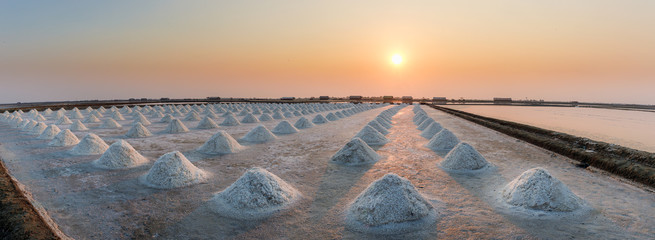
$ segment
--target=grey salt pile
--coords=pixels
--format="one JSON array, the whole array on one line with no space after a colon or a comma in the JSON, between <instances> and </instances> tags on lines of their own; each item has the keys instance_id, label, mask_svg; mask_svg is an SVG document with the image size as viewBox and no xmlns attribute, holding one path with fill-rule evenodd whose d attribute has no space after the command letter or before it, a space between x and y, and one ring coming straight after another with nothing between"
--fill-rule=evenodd
<instances>
[{"instance_id":1,"label":"grey salt pile","mask_svg":"<svg viewBox=\"0 0 655 240\"><path fill-rule=\"evenodd\" d=\"M207 154L224 154L235 153L242 150L244 148L230 135L226 131L220 130L215 134L196 151Z\"/></svg>"},{"instance_id":2,"label":"grey salt pile","mask_svg":"<svg viewBox=\"0 0 655 240\"><path fill-rule=\"evenodd\" d=\"M581 208L583 204L583 200L570 191L562 182L550 175L549 172L542 168L534 168L526 171L506 185L502 192L502 196L505 202L512 205L534 210L558 212L570 212Z\"/></svg>"},{"instance_id":3,"label":"grey salt pile","mask_svg":"<svg viewBox=\"0 0 655 240\"><path fill-rule=\"evenodd\" d=\"M286 120L284 120L277 124L272 131L273 133L278 134L291 134L299 132L300 131L289 122Z\"/></svg>"},{"instance_id":4,"label":"grey salt pile","mask_svg":"<svg viewBox=\"0 0 655 240\"><path fill-rule=\"evenodd\" d=\"M443 129L433 136L427 144L426 147L427 147L435 151L449 151L455 147L460 141L452 132L445 128L443 128Z\"/></svg>"},{"instance_id":5,"label":"grey salt pile","mask_svg":"<svg viewBox=\"0 0 655 240\"><path fill-rule=\"evenodd\" d=\"M191 185L199 183L205 180L207 175L205 172L199 169L190 162L183 154L178 151L174 151L163 155L156 161L148 172L143 178L143 182L147 185L154 188L165 189L177 188Z\"/></svg>"},{"instance_id":6,"label":"grey salt pile","mask_svg":"<svg viewBox=\"0 0 655 240\"><path fill-rule=\"evenodd\" d=\"M372 183L351 203L346 212L346 219L347 227L361 231L379 234L399 234L422 229L436 221L437 215L436 210L429 201L419 193L410 181L395 174L386 174L384 177Z\"/></svg>"},{"instance_id":7,"label":"grey salt pile","mask_svg":"<svg viewBox=\"0 0 655 240\"><path fill-rule=\"evenodd\" d=\"M69 152L74 155L95 155L104 153L109 147L100 137L92 133L88 133L76 146L72 148Z\"/></svg>"},{"instance_id":8,"label":"grey salt pile","mask_svg":"<svg viewBox=\"0 0 655 240\"><path fill-rule=\"evenodd\" d=\"M378 161L381 157L368 145L364 141L356 137L352 139L334 155L331 157L330 161L336 163L347 165L362 165L374 163Z\"/></svg>"},{"instance_id":9,"label":"grey salt pile","mask_svg":"<svg viewBox=\"0 0 655 240\"><path fill-rule=\"evenodd\" d=\"M465 142L461 142L452 150L451 150L441 162L440 164L444 169L451 170L459 171L478 170L490 167L490 163L476 150L472 146Z\"/></svg>"},{"instance_id":10,"label":"grey salt pile","mask_svg":"<svg viewBox=\"0 0 655 240\"><path fill-rule=\"evenodd\" d=\"M114 143L105 151L101 157L93 162L96 167L106 169L118 169L129 168L139 166L144 164L148 162L148 160L140 154L126 141L122 140L118 140L118 141Z\"/></svg>"},{"instance_id":11,"label":"grey salt pile","mask_svg":"<svg viewBox=\"0 0 655 240\"><path fill-rule=\"evenodd\" d=\"M277 138L273 133L264 126L262 125L258 125L258 126L254 128L250 131L244 136L240 139L241 141L253 143L262 143L266 142L271 141Z\"/></svg>"},{"instance_id":12,"label":"grey salt pile","mask_svg":"<svg viewBox=\"0 0 655 240\"><path fill-rule=\"evenodd\" d=\"M290 207L301 198L301 194L293 187L275 175L262 168L251 168L232 184L224 190L216 194L210 201L210 208L215 212L223 216L238 219L260 219L265 218Z\"/></svg>"}]
</instances>

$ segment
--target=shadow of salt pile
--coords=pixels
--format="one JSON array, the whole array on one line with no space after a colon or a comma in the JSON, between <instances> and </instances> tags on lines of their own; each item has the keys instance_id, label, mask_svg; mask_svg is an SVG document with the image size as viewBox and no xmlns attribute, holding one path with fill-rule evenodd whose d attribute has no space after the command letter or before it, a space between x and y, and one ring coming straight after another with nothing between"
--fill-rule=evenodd
<instances>
[{"instance_id":1,"label":"shadow of salt pile","mask_svg":"<svg viewBox=\"0 0 655 240\"><path fill-rule=\"evenodd\" d=\"M374 164L363 165L359 166L351 166L329 163L320 181L320 184L316 192L309 211L312 213L311 220L317 222L321 220L329 211L347 195L350 190L359 180L364 174L372 168Z\"/></svg>"},{"instance_id":2,"label":"shadow of salt pile","mask_svg":"<svg viewBox=\"0 0 655 240\"><path fill-rule=\"evenodd\" d=\"M525 209L507 204L502 198L503 188L512 180L506 178L499 172L494 169L489 169L484 171L470 172L458 172L446 171L449 176L472 195L492 208L494 212L512 224L528 233L534 237L545 239L583 238L594 239L614 238L619 239L625 235L620 228L610 220L601 215L599 211L592 209L583 209L579 211L562 213ZM597 229L594 225L603 227ZM602 229L602 234L598 231Z\"/></svg>"}]
</instances>

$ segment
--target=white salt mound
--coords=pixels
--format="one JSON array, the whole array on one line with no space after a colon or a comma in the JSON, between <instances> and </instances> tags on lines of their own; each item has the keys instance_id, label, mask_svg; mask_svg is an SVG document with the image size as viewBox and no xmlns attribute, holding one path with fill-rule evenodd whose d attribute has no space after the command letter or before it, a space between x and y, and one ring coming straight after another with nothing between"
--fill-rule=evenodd
<instances>
[{"instance_id":1,"label":"white salt mound","mask_svg":"<svg viewBox=\"0 0 655 240\"><path fill-rule=\"evenodd\" d=\"M171 114L168 114L164 115L160 121L160 122L165 123L170 123L174 118Z\"/></svg>"},{"instance_id":2,"label":"white salt mound","mask_svg":"<svg viewBox=\"0 0 655 240\"><path fill-rule=\"evenodd\" d=\"M152 167L144 177L144 182L149 186L161 189L167 189L187 186L199 183L205 180L207 174L192 164L183 154L178 151L174 151L163 155L156 161Z\"/></svg>"},{"instance_id":3,"label":"white salt mound","mask_svg":"<svg viewBox=\"0 0 655 240\"><path fill-rule=\"evenodd\" d=\"M445 128L443 128L443 129L433 136L427 144L426 147L436 151L449 151L455 147L460 141L452 132Z\"/></svg>"},{"instance_id":4,"label":"white salt mound","mask_svg":"<svg viewBox=\"0 0 655 240\"><path fill-rule=\"evenodd\" d=\"M115 129L123 127L115 120L111 118L107 118L100 127L102 128L111 129Z\"/></svg>"},{"instance_id":5,"label":"white salt mound","mask_svg":"<svg viewBox=\"0 0 655 240\"><path fill-rule=\"evenodd\" d=\"M277 138L273 133L264 126L262 125L258 125L258 126L254 128L250 131L244 136L240 139L242 141L254 143L262 143L267 142L273 140Z\"/></svg>"},{"instance_id":6,"label":"white salt mound","mask_svg":"<svg viewBox=\"0 0 655 240\"><path fill-rule=\"evenodd\" d=\"M437 214L435 209L430 202L425 199L416 189L410 181L395 174L390 173L372 183L352 202L346 212L346 218L347 226L358 230L382 234L395 234L418 230L427 226L435 222Z\"/></svg>"},{"instance_id":7,"label":"white salt mound","mask_svg":"<svg viewBox=\"0 0 655 240\"><path fill-rule=\"evenodd\" d=\"M65 125L74 123L66 116L63 116L57 120L56 123L56 124L61 125ZM79 121L78 119L77 121Z\"/></svg>"},{"instance_id":8,"label":"white salt mound","mask_svg":"<svg viewBox=\"0 0 655 240\"><path fill-rule=\"evenodd\" d=\"M583 204L583 200L570 191L563 183L549 174L549 172L542 168L534 168L526 171L506 185L502 193L503 200L512 205L535 210L559 212L570 212L579 209Z\"/></svg>"},{"instance_id":9,"label":"white salt mound","mask_svg":"<svg viewBox=\"0 0 655 240\"><path fill-rule=\"evenodd\" d=\"M50 140L52 139L61 131L56 125L52 124L51 124L36 138L39 139L46 140Z\"/></svg>"},{"instance_id":10,"label":"white salt mound","mask_svg":"<svg viewBox=\"0 0 655 240\"><path fill-rule=\"evenodd\" d=\"M89 129L79 120L75 120L75 122L71 125L69 129L73 131L85 131Z\"/></svg>"},{"instance_id":11,"label":"white salt mound","mask_svg":"<svg viewBox=\"0 0 655 240\"><path fill-rule=\"evenodd\" d=\"M298 119L294 125L294 127L298 128L299 129L305 129L310 128L314 126L314 124L304 117L300 117L302 118Z\"/></svg>"},{"instance_id":12,"label":"white salt mound","mask_svg":"<svg viewBox=\"0 0 655 240\"><path fill-rule=\"evenodd\" d=\"M300 131L289 122L286 120L284 120L277 124L272 131L273 133L278 134L291 134L299 132Z\"/></svg>"},{"instance_id":13,"label":"white salt mound","mask_svg":"<svg viewBox=\"0 0 655 240\"><path fill-rule=\"evenodd\" d=\"M240 151L244 148L230 135L226 131L220 130L215 134L206 142L198 149L199 152L207 154L224 154L235 153Z\"/></svg>"},{"instance_id":14,"label":"white salt mound","mask_svg":"<svg viewBox=\"0 0 655 240\"><path fill-rule=\"evenodd\" d=\"M144 164L148 162L148 160L140 154L126 141L122 140L119 140L113 144L105 151L101 157L92 163L97 167L107 169L119 169L135 167Z\"/></svg>"},{"instance_id":15,"label":"white salt mound","mask_svg":"<svg viewBox=\"0 0 655 240\"><path fill-rule=\"evenodd\" d=\"M431 118L427 117L429 118L426 118L426 120L422 121L420 125L419 125L417 129L422 131L426 129L429 125L435 122L435 120Z\"/></svg>"},{"instance_id":16,"label":"white salt mound","mask_svg":"<svg viewBox=\"0 0 655 240\"><path fill-rule=\"evenodd\" d=\"M252 114L252 113L248 113L241 121L241 123L256 123L260 121Z\"/></svg>"},{"instance_id":17,"label":"white salt mound","mask_svg":"<svg viewBox=\"0 0 655 240\"><path fill-rule=\"evenodd\" d=\"M205 116L199 123L197 127L199 129L214 129L219 127L217 123L208 116Z\"/></svg>"},{"instance_id":18,"label":"white salt mound","mask_svg":"<svg viewBox=\"0 0 655 240\"><path fill-rule=\"evenodd\" d=\"M79 139L69 130L67 129L58 133L48 144L50 146L55 146L59 147L64 146L70 146L79 143Z\"/></svg>"},{"instance_id":19,"label":"white salt mound","mask_svg":"<svg viewBox=\"0 0 655 240\"><path fill-rule=\"evenodd\" d=\"M443 127L436 121L432 123L425 129L424 129L420 135L425 138L430 139L437 133L443 129Z\"/></svg>"},{"instance_id":20,"label":"white salt mound","mask_svg":"<svg viewBox=\"0 0 655 240\"><path fill-rule=\"evenodd\" d=\"M109 147L100 137L92 133L88 133L77 145L70 150L70 153L74 155L95 155L104 153Z\"/></svg>"},{"instance_id":21,"label":"white salt mound","mask_svg":"<svg viewBox=\"0 0 655 240\"><path fill-rule=\"evenodd\" d=\"M238 219L244 219L248 220L265 218L290 207L301 198L301 194L293 187L280 178L264 169L255 167L250 169L231 185L224 190L216 194L210 201L210 208L215 212L223 216Z\"/></svg>"},{"instance_id":22,"label":"white salt mound","mask_svg":"<svg viewBox=\"0 0 655 240\"><path fill-rule=\"evenodd\" d=\"M369 125L367 125L354 136L358 138L359 138L365 142L370 146L379 146L384 145L389 142L389 141L385 136Z\"/></svg>"},{"instance_id":23,"label":"white salt mound","mask_svg":"<svg viewBox=\"0 0 655 240\"><path fill-rule=\"evenodd\" d=\"M142 123L138 122L135 124L134 124L126 134L126 137L131 138L139 138L151 136L152 134Z\"/></svg>"},{"instance_id":24,"label":"white salt mound","mask_svg":"<svg viewBox=\"0 0 655 240\"><path fill-rule=\"evenodd\" d=\"M86 123L96 123L102 121L94 115L90 115L88 116L84 119L85 124Z\"/></svg>"},{"instance_id":25,"label":"white salt mound","mask_svg":"<svg viewBox=\"0 0 655 240\"><path fill-rule=\"evenodd\" d=\"M188 128L178 119L175 118L171 120L168 126L165 131L167 133L172 133L170 134L179 133L189 132Z\"/></svg>"},{"instance_id":26,"label":"white salt mound","mask_svg":"<svg viewBox=\"0 0 655 240\"><path fill-rule=\"evenodd\" d=\"M371 121L367 124L367 125L372 127L379 132L384 135L390 134L389 133L389 131L381 125L375 119Z\"/></svg>"},{"instance_id":27,"label":"white salt mound","mask_svg":"<svg viewBox=\"0 0 655 240\"><path fill-rule=\"evenodd\" d=\"M138 112L137 113L133 122L134 124L139 123L140 123L145 126L151 125L152 123L142 114Z\"/></svg>"},{"instance_id":28,"label":"white salt mound","mask_svg":"<svg viewBox=\"0 0 655 240\"><path fill-rule=\"evenodd\" d=\"M378 161L381 157L368 145L364 141L356 137L352 139L334 155L331 157L330 161L336 163L347 165L359 165L370 164Z\"/></svg>"},{"instance_id":29,"label":"white salt mound","mask_svg":"<svg viewBox=\"0 0 655 240\"><path fill-rule=\"evenodd\" d=\"M451 150L441 162L440 165L444 168L450 170L476 170L488 167L490 167L490 165L482 155L470 145L464 142L460 142L453 150Z\"/></svg>"},{"instance_id":30,"label":"white salt mound","mask_svg":"<svg viewBox=\"0 0 655 240\"><path fill-rule=\"evenodd\" d=\"M273 120L273 118L270 114L266 113L264 113L259 117L259 121L269 121Z\"/></svg>"},{"instance_id":31,"label":"white salt mound","mask_svg":"<svg viewBox=\"0 0 655 240\"><path fill-rule=\"evenodd\" d=\"M240 125L240 123L238 119L232 113L228 112L227 111L224 121L219 125L226 126L233 126Z\"/></svg>"},{"instance_id":32,"label":"white salt mound","mask_svg":"<svg viewBox=\"0 0 655 240\"><path fill-rule=\"evenodd\" d=\"M319 114L318 114L313 118L312 123L317 124L323 124L328 122L330 121L326 119L323 115Z\"/></svg>"},{"instance_id":33,"label":"white salt mound","mask_svg":"<svg viewBox=\"0 0 655 240\"><path fill-rule=\"evenodd\" d=\"M30 134L37 135L41 135L46 128L48 128L48 125L42 122L38 122L30 131Z\"/></svg>"}]
</instances>

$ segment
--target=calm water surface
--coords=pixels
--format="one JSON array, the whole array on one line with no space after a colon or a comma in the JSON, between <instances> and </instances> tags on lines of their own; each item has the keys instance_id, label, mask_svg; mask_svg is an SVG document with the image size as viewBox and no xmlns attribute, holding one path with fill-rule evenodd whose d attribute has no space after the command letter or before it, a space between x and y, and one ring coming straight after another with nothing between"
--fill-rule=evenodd
<instances>
[{"instance_id":1,"label":"calm water surface","mask_svg":"<svg viewBox=\"0 0 655 240\"><path fill-rule=\"evenodd\" d=\"M650 152L655 152L655 113L651 112L585 108L559 107L535 107L513 106L477 106L456 105L447 107L484 116L522 123L579 136Z\"/></svg>"}]
</instances>

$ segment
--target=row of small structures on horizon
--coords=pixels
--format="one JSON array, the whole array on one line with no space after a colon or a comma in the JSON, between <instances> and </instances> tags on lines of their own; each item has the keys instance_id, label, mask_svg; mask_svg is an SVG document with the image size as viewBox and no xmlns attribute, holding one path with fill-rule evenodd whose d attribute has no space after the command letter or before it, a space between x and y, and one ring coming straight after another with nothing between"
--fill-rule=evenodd
<instances>
[{"instance_id":1,"label":"row of small structures on horizon","mask_svg":"<svg viewBox=\"0 0 655 240\"><path fill-rule=\"evenodd\" d=\"M614 103L592 103L573 101L545 101L542 99L514 99L507 97L495 97L492 99L474 99L438 97L427 98L427 97L414 98L413 96L406 96L398 97L389 95L385 96L372 96L353 95L344 97L327 96L311 97L294 97L290 96L278 98L253 98L231 97L223 97L215 96L203 98L187 98L177 99L165 97L159 98L138 98L103 100L89 100L69 101L47 102L33 102L27 103L21 102L4 104L0 104L0 110L9 110L9 111L35 107L39 108L58 107L70 108L83 106L122 105L129 105L152 104L163 103L167 104L184 103L214 103L218 102L227 103L242 103L246 102L257 103L335 103L342 102L361 103L365 102L370 103L411 104L416 103L423 104L446 105L504 105L537 106L578 107L612 108L625 109L633 109L651 111L655 111L655 105L626 104Z\"/></svg>"}]
</instances>

